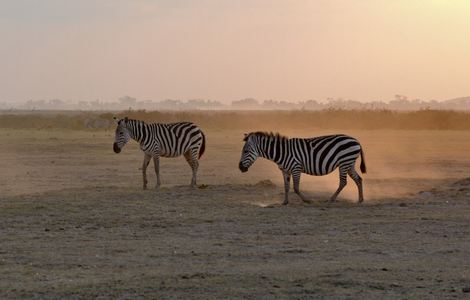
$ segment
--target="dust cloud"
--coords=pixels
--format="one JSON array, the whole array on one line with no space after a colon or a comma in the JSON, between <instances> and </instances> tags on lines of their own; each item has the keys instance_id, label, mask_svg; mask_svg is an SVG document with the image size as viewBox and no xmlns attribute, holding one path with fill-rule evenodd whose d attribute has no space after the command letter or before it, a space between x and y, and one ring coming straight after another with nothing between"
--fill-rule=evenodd
<instances>
[{"instance_id":1,"label":"dust cloud","mask_svg":"<svg viewBox=\"0 0 470 300\"><path fill-rule=\"evenodd\" d=\"M282 193L282 176L275 163L259 158L248 173L241 174L237 167L243 142L243 133L260 130L277 132L290 137L311 137L329 134L343 133L356 137L363 146L368 172L363 175L366 200L379 200L384 198L409 196L451 180L465 177L470 167L470 163L465 149L469 148L469 132L460 130L403 130L381 129L352 129L335 125L336 118L331 120L332 129L318 128L314 119L302 126L298 122L288 123L281 118L276 122L276 111L272 117L265 111L259 121L253 117L248 124L240 125L238 118L247 118L243 113L211 113L202 126L207 136L207 152L202 159L199 174L199 183L209 185L234 184L253 184L261 180L271 180ZM139 186L141 178L139 168L143 156L136 143L132 141L119 156L112 153L113 128L102 130L71 130L66 128L58 128L2 129L0 133L3 141L0 150L3 157L2 181L8 183L2 187L2 193L15 195L88 186ZM315 200L327 199L338 187L338 171L325 176L302 175L301 188ZM162 159L162 174L165 186L184 185L189 173L183 159ZM339 198L356 202L358 190L351 179ZM195 113L167 114L156 115L160 119L178 116L190 120L199 119L202 115ZM228 121L223 116L233 120L233 129L226 129ZM148 169L149 179L153 180L154 174ZM153 119L150 114L143 119ZM65 117L62 122L72 122Z\"/></svg>"}]
</instances>

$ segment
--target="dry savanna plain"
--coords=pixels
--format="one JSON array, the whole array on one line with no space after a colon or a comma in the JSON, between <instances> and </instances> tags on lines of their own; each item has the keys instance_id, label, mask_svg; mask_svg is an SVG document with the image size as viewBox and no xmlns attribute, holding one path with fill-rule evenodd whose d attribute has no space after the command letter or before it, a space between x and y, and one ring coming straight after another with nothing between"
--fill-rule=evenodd
<instances>
[{"instance_id":1,"label":"dry savanna plain","mask_svg":"<svg viewBox=\"0 0 470 300\"><path fill-rule=\"evenodd\" d=\"M280 121L274 129L286 135L307 137L340 132L355 136L363 145L368 172L364 174L365 202L357 205L357 188L351 180L335 204L325 202L337 188L338 172L319 177L302 175L300 188L313 200L313 204L304 204L292 191L288 206L280 206L283 199L282 175L273 163L260 159L243 175L238 169L243 133L251 130L268 129L266 124L250 124L244 128L201 124L207 139L206 152L200 162L198 188L190 188L190 170L183 157L161 160L162 187L158 190L153 188L156 180L152 165L148 168L149 190L142 190L141 166L143 155L136 142L130 142L119 155L112 151L114 136L113 126L107 129L67 128L33 125L29 129L3 125L0 131L0 299L7 299L283 299L441 299L470 297L470 130L359 128L316 126L313 118L310 124L290 126Z\"/></svg>"}]
</instances>

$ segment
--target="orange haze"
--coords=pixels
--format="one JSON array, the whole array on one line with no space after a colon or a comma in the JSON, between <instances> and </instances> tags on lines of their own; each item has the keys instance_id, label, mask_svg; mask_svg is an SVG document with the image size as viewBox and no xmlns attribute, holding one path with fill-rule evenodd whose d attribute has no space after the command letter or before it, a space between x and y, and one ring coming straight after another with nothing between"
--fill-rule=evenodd
<instances>
[{"instance_id":1,"label":"orange haze","mask_svg":"<svg viewBox=\"0 0 470 300\"><path fill-rule=\"evenodd\" d=\"M248 1L205 0L201 1L90 1L23 0L0 2L0 101L20 101L57 98L74 101L99 99L109 101L128 94L144 100L207 98L226 102L247 97L262 99L280 99L290 101L344 97L363 101L392 99L395 94L438 100L469 95L470 43L470 2L463 0L446 1L382 0L341 1L337 0L299 1L256 0Z\"/></svg>"}]
</instances>

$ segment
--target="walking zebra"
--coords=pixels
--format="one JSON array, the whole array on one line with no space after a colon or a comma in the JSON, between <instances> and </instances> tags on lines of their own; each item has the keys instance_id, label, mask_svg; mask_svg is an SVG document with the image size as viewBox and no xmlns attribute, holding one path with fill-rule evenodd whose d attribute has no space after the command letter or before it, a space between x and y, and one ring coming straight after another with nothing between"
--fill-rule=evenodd
<instances>
[{"instance_id":1,"label":"walking zebra","mask_svg":"<svg viewBox=\"0 0 470 300\"><path fill-rule=\"evenodd\" d=\"M358 188L359 196L359 203L363 201L362 179L355 170L355 162L360 153L361 161L360 168L362 173L366 173L366 168L362 148L358 141L351 137L342 134L325 136L310 138L289 138L277 134L262 132L253 132L245 135L244 141L246 142L243 148L241 158L239 163L239 167L242 172L246 172L256 159L260 156L275 162L283 173L285 190L284 205L288 203L288 194L290 187L290 178L293 177L294 186L294 190L304 202L310 202L299 189L300 177L301 173L313 175L325 175L339 168L339 175L340 179L339 186L335 193L331 197L330 201L335 201L337 196L345 186L347 182L347 174L354 180Z\"/></svg>"},{"instance_id":2,"label":"walking zebra","mask_svg":"<svg viewBox=\"0 0 470 300\"><path fill-rule=\"evenodd\" d=\"M153 156L156 177L157 175L157 189L161 184L159 170L159 157L176 157L184 154L184 156L192 170L192 175L191 186L196 187L196 176L199 164L198 161L205 151L205 136L199 127L192 123L188 122L182 122L165 124L161 123L146 123L143 121L130 119L126 118L118 120L115 118L117 125L113 147L114 153L120 153L125 144L132 138L140 144L140 148L145 154L142 167L143 181L143 189L147 189L147 182L146 169Z\"/></svg>"}]
</instances>

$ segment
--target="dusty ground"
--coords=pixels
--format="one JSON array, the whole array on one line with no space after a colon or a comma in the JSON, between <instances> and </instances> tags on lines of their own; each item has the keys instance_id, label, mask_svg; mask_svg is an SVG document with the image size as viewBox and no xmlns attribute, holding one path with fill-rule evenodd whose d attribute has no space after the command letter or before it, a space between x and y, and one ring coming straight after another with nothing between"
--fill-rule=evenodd
<instances>
[{"instance_id":1,"label":"dusty ground","mask_svg":"<svg viewBox=\"0 0 470 300\"><path fill-rule=\"evenodd\" d=\"M183 158L162 160L163 189L142 191L139 167L143 157L134 143L118 155L112 152L113 133L45 130L0 130L0 299L35 298L110 299L169 298L239 298L258 299L289 298L394 299L401 298L434 299L470 297L466 292L470 285L470 179L464 179L470 176L470 133L454 131L362 131L346 132L359 138L365 149L368 172L364 177L366 200L361 206L355 205L356 189L352 183L336 204L324 203L337 187L337 173L323 177L303 176L301 186L315 201L315 205L303 205L292 192L290 205L283 207L276 205L282 201L281 174L271 162L260 161L245 175L237 170L242 132L207 131L208 150L201 163L198 189L189 189L190 171ZM313 136L328 132L284 131L288 135ZM156 178L149 167L150 180L153 185Z\"/></svg>"}]
</instances>

